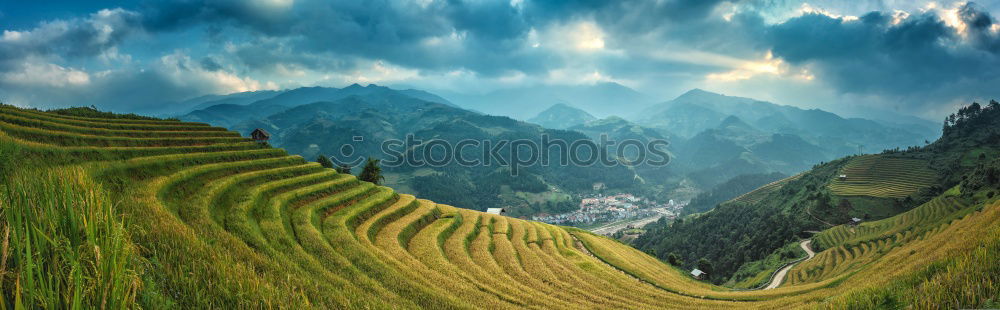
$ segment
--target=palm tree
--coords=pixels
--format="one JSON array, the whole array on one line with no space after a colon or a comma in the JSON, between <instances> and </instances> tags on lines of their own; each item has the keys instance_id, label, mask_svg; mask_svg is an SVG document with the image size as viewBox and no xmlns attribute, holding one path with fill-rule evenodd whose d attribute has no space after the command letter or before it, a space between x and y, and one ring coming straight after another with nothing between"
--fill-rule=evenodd
<instances>
[{"instance_id":1,"label":"palm tree","mask_svg":"<svg viewBox=\"0 0 1000 310\"><path fill-rule=\"evenodd\" d=\"M380 165L379 167L380 160L369 157L363 169L358 177L360 180L370 182L376 184L380 184L384 179L384 175L382 177Z\"/></svg>"}]
</instances>

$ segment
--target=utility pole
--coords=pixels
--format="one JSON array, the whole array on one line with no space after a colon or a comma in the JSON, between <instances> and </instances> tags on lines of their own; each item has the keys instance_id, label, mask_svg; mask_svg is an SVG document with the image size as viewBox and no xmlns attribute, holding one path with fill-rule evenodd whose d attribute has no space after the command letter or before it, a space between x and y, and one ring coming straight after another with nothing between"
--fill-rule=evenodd
<instances>
[{"instance_id":1,"label":"utility pole","mask_svg":"<svg viewBox=\"0 0 1000 310\"><path fill-rule=\"evenodd\" d=\"M860 144L858 145L859 153L857 154L862 155L863 155L863 145Z\"/></svg>"}]
</instances>

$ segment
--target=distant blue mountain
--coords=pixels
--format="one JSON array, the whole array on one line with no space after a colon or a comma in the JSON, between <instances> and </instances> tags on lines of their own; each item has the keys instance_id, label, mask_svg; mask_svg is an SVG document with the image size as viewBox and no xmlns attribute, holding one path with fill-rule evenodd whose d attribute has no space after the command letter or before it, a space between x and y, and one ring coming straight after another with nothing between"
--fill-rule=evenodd
<instances>
[{"instance_id":1,"label":"distant blue mountain","mask_svg":"<svg viewBox=\"0 0 1000 310\"><path fill-rule=\"evenodd\" d=\"M447 98L463 108L482 112L487 114L507 116L521 120L526 120L537 115L555 103L569 104L576 108L586 111L594 116L601 118L614 115L625 116L649 106L656 101L645 95L623 85L611 82L606 82L590 85L543 85L496 90L485 94L473 94L449 92L435 92Z\"/></svg>"},{"instance_id":2,"label":"distant blue mountain","mask_svg":"<svg viewBox=\"0 0 1000 310\"><path fill-rule=\"evenodd\" d=\"M863 146L865 152L876 152L886 149L923 144L925 140L934 140L937 136L912 123L898 126L890 123L858 118L844 118L833 113L817 109L804 109L747 98L727 96L698 89L694 89L672 100L657 104L632 115L632 120L641 125L665 130L683 137L692 138L704 131L723 125L727 118L735 116L746 124L742 127L750 126L765 135L778 134L793 134L812 144L828 150L836 157L857 152L859 146Z\"/></svg>"},{"instance_id":3,"label":"distant blue mountain","mask_svg":"<svg viewBox=\"0 0 1000 310\"><path fill-rule=\"evenodd\" d=\"M282 91L243 93L209 97L210 99L197 105L196 109L178 118L188 121L208 122L220 126L231 127L241 122L255 119L259 119L299 106L317 102L334 101L353 96L389 97L402 96L419 99L424 101L454 106L451 102L441 97L424 91L411 89L397 90L373 84L366 86L353 84L343 88L321 87L305 87Z\"/></svg>"},{"instance_id":4,"label":"distant blue mountain","mask_svg":"<svg viewBox=\"0 0 1000 310\"><path fill-rule=\"evenodd\" d=\"M564 129L583 124L597 119L586 111L561 103L553 105L544 111L527 121L547 128L558 129Z\"/></svg>"}]
</instances>

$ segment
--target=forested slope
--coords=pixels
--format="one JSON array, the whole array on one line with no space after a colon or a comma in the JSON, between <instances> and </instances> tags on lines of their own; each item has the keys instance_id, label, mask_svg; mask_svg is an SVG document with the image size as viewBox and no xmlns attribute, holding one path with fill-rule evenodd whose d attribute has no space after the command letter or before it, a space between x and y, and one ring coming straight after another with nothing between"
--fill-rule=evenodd
<instances>
[{"instance_id":1,"label":"forested slope","mask_svg":"<svg viewBox=\"0 0 1000 310\"><path fill-rule=\"evenodd\" d=\"M818 165L811 170L788 180L766 186L743 197L717 206L713 211L696 218L669 223L662 221L647 227L647 232L634 241L635 247L666 260L672 254L682 261L681 267L692 268L702 259L709 262L714 272L710 279L715 283L725 283L742 266L761 259L792 242L812 237L812 233L847 223L853 218L871 221L887 218L923 205L964 180L987 180L973 191L983 191L996 184L984 168L976 168L997 155L1000 148L1000 108L994 100L988 106L970 105L948 119L941 138L927 146L888 150L878 154L847 157ZM824 242L814 243L826 247Z\"/></svg>"},{"instance_id":2,"label":"forested slope","mask_svg":"<svg viewBox=\"0 0 1000 310\"><path fill-rule=\"evenodd\" d=\"M972 196L971 212L876 260L870 267L768 291L732 291L698 281L644 253L613 240L578 230L455 208L410 196L340 173L216 127L176 121L54 113L0 106L0 202L3 238L0 284L5 308L390 308L477 309L552 308L799 308L865 306L890 297L904 305L935 304L950 308L983 306L997 291L996 255L1000 254L1000 204ZM970 186L995 186L987 180Z\"/></svg>"}]
</instances>

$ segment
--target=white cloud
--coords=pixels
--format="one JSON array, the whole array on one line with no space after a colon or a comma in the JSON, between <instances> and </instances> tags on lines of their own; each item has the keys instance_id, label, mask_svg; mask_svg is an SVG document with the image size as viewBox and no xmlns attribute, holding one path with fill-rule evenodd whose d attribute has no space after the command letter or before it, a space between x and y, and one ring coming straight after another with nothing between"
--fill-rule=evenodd
<instances>
[{"instance_id":1,"label":"white cloud","mask_svg":"<svg viewBox=\"0 0 1000 310\"><path fill-rule=\"evenodd\" d=\"M426 8L435 0L413 0L416 4L422 8Z\"/></svg>"},{"instance_id":2,"label":"white cloud","mask_svg":"<svg viewBox=\"0 0 1000 310\"><path fill-rule=\"evenodd\" d=\"M372 61L363 61L354 69L341 72L330 72L322 73L322 79L309 81L304 79L300 81L302 85L307 85L311 84L318 85L345 85L354 83L367 84L385 84L405 82L410 82L422 79L419 71L400 66L381 60L376 60ZM310 74L306 76L314 76Z\"/></svg>"},{"instance_id":3,"label":"white cloud","mask_svg":"<svg viewBox=\"0 0 1000 310\"><path fill-rule=\"evenodd\" d=\"M209 71L204 69L187 55L179 51L161 57L158 66L158 71L171 80L174 84L185 88L200 89L207 92L220 94L271 89L278 89L278 84L271 82L261 82L249 77L241 77L237 75L223 70Z\"/></svg>"},{"instance_id":4,"label":"white cloud","mask_svg":"<svg viewBox=\"0 0 1000 310\"><path fill-rule=\"evenodd\" d=\"M107 60L118 58L123 61L126 55L119 55L117 45L128 35L141 30L138 13L118 8L109 10L105 9L94 13L85 18L77 18L66 20L57 20L42 22L34 28L22 31L4 30L0 40L0 51L5 57L0 60L0 66L5 64L14 67L29 60L36 61L43 59L47 62L60 63L80 59L88 60L94 56Z\"/></svg>"},{"instance_id":5,"label":"white cloud","mask_svg":"<svg viewBox=\"0 0 1000 310\"><path fill-rule=\"evenodd\" d=\"M58 87L79 86L88 85L91 81L91 77L87 72L73 68L69 68L49 63L43 63L32 60L24 63L20 69L16 71L1 73L0 78L6 84L10 84L22 86L45 86Z\"/></svg>"},{"instance_id":6,"label":"white cloud","mask_svg":"<svg viewBox=\"0 0 1000 310\"><path fill-rule=\"evenodd\" d=\"M409 69L391 64L380 60L376 60L367 67L362 67L361 69L350 72L348 76L350 76L356 81L367 83L383 83L405 81L415 78L419 75L417 70Z\"/></svg>"},{"instance_id":7,"label":"white cloud","mask_svg":"<svg viewBox=\"0 0 1000 310\"><path fill-rule=\"evenodd\" d=\"M112 65L116 63L126 64L131 63L132 59L132 55L120 53L118 47L112 47L102 52L98 57L101 61L108 65Z\"/></svg>"},{"instance_id":8,"label":"white cloud","mask_svg":"<svg viewBox=\"0 0 1000 310\"><path fill-rule=\"evenodd\" d=\"M903 21L910 17L910 15L908 12L899 10L895 10L893 13L893 18L892 25L897 25L901 23Z\"/></svg>"},{"instance_id":9,"label":"white cloud","mask_svg":"<svg viewBox=\"0 0 1000 310\"><path fill-rule=\"evenodd\" d=\"M257 0L253 2L260 6L271 8L276 8L283 9L288 8L294 5L295 0Z\"/></svg>"},{"instance_id":10,"label":"white cloud","mask_svg":"<svg viewBox=\"0 0 1000 310\"><path fill-rule=\"evenodd\" d=\"M811 72L807 66L796 67L786 63L781 58L774 58L769 50L762 59L754 60L744 60L739 62L739 65L727 71L710 73L705 76L706 82L730 82L746 80L761 76L769 76L790 81L793 80L799 82L810 82L815 79L815 75Z\"/></svg>"},{"instance_id":11,"label":"white cloud","mask_svg":"<svg viewBox=\"0 0 1000 310\"><path fill-rule=\"evenodd\" d=\"M851 21L858 20L858 16L849 15L845 15L834 13L826 9L819 7L815 7L807 3L803 3L800 7L798 11L798 15L813 14L818 14L827 16L831 18L838 19L845 21Z\"/></svg>"},{"instance_id":12,"label":"white cloud","mask_svg":"<svg viewBox=\"0 0 1000 310\"><path fill-rule=\"evenodd\" d=\"M591 22L584 22L576 25L570 35L572 39L575 43L575 47L580 50L599 50L605 48L604 34L602 30L595 24Z\"/></svg>"},{"instance_id":13,"label":"white cloud","mask_svg":"<svg viewBox=\"0 0 1000 310\"><path fill-rule=\"evenodd\" d=\"M533 47L537 44L558 52L587 53L602 52L606 47L606 35L599 25L591 21L576 21L565 24L559 24L553 25L546 29L541 36L536 33L529 32L529 42Z\"/></svg>"},{"instance_id":14,"label":"white cloud","mask_svg":"<svg viewBox=\"0 0 1000 310\"><path fill-rule=\"evenodd\" d=\"M687 48L682 46L672 45L667 46L661 46L661 48L651 50L643 56L653 60L676 62L728 68L736 68L741 66L748 61L741 59L726 55Z\"/></svg>"},{"instance_id":15,"label":"white cloud","mask_svg":"<svg viewBox=\"0 0 1000 310\"><path fill-rule=\"evenodd\" d=\"M4 30L2 37L0 37L0 41L5 42L10 42L17 41L21 39L23 35L23 33L18 31Z\"/></svg>"},{"instance_id":16,"label":"white cloud","mask_svg":"<svg viewBox=\"0 0 1000 310\"><path fill-rule=\"evenodd\" d=\"M566 68L561 68L548 71L548 75L544 77L542 81L547 84L562 85L578 85L587 84L591 85L601 82L613 82L625 84L629 82L618 80L598 70L594 70L572 67L568 67Z\"/></svg>"},{"instance_id":17,"label":"white cloud","mask_svg":"<svg viewBox=\"0 0 1000 310\"><path fill-rule=\"evenodd\" d=\"M940 4L936 2L929 2L917 10L922 13L932 13L936 15L949 27L953 28L961 37L967 37L968 33L968 27L960 16L960 11L961 7L967 4L967 1L955 1L948 4ZM895 18L894 19L894 24L898 23ZM903 11L896 10L897 14ZM908 12L904 18L910 15Z\"/></svg>"}]
</instances>

